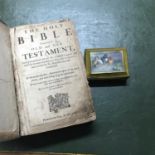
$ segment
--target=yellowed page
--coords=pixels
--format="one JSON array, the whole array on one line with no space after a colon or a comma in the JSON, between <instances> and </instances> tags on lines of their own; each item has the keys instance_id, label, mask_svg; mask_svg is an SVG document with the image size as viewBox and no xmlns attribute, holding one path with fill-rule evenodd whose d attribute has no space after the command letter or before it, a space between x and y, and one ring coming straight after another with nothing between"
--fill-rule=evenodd
<instances>
[{"instance_id":1,"label":"yellowed page","mask_svg":"<svg viewBox=\"0 0 155 155\"><path fill-rule=\"evenodd\" d=\"M83 63L82 58L76 38L73 24L68 20L61 20L63 21L49 22L42 24L29 25L21 26L11 29L12 47L13 52L14 56L14 64L16 69L15 73L17 90L18 92L18 104L20 113L21 131L21 135L27 135L56 129L87 122L94 120L96 117L93 109L92 102L87 82Z\"/></svg>"}]
</instances>

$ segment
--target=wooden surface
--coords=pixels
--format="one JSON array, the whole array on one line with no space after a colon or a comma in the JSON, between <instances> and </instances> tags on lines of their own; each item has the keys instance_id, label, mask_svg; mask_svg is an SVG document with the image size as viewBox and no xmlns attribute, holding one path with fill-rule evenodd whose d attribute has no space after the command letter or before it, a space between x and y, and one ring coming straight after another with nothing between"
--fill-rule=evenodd
<instances>
[{"instance_id":1,"label":"wooden surface","mask_svg":"<svg viewBox=\"0 0 155 155\"><path fill-rule=\"evenodd\" d=\"M10 26L15 26L22 24L38 23L63 18L69 18L75 22L82 52L87 48L102 48L123 47L127 48L128 54L130 79L128 79L127 83L113 82L92 83L92 93L97 116L97 120L93 123L78 126L28 137L24 137L17 140L5 143L0 143L0 150L8 150L21 151L25 150L30 151L36 151L67 152L90 153L101 155L155 155L155 68L154 70L155 62L155 9L155 0L70 0L0 0L0 18Z\"/></svg>"}]
</instances>

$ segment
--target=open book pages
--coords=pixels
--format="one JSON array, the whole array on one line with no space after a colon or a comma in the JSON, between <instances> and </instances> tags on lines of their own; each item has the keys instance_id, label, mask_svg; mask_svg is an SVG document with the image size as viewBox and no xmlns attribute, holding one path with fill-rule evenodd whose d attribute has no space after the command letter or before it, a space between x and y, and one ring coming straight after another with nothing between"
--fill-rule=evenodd
<instances>
[{"instance_id":1,"label":"open book pages","mask_svg":"<svg viewBox=\"0 0 155 155\"><path fill-rule=\"evenodd\" d=\"M95 120L96 116L93 108L92 101L89 88L88 86L83 62L73 25L71 21L67 20L61 20L63 21L50 22L39 24L20 26L11 29L10 32L12 47L14 67L14 72L16 81L16 85L20 123L21 135L26 135L33 134L65 127L69 126L83 123Z\"/></svg>"},{"instance_id":2,"label":"open book pages","mask_svg":"<svg viewBox=\"0 0 155 155\"><path fill-rule=\"evenodd\" d=\"M16 101L15 90L14 81L13 70L11 54L11 47L9 35L9 29L5 24L1 23L0 24L0 141L8 140L13 139L19 137L19 122L18 118Z\"/></svg>"}]
</instances>

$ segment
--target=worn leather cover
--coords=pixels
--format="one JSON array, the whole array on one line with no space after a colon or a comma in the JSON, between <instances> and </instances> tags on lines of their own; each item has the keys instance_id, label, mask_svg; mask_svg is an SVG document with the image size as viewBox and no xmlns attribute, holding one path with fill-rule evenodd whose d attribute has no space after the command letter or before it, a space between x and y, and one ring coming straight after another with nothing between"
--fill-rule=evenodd
<instances>
[{"instance_id":1,"label":"worn leather cover","mask_svg":"<svg viewBox=\"0 0 155 155\"><path fill-rule=\"evenodd\" d=\"M17 111L16 102L15 91L14 80L12 62L11 53L10 42L9 33L9 29L4 23L0 22L0 141L3 141L13 139L19 137L19 124Z\"/></svg>"}]
</instances>

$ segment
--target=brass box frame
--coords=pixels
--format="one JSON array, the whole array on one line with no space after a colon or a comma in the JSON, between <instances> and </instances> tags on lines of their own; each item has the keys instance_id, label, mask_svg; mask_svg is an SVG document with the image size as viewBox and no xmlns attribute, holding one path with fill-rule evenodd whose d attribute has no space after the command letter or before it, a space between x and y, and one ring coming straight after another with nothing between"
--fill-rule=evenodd
<instances>
[{"instance_id":1,"label":"brass box frame","mask_svg":"<svg viewBox=\"0 0 155 155\"><path fill-rule=\"evenodd\" d=\"M99 80L114 79L118 79L127 78L129 77L128 64L127 50L124 48L96 48L92 49L86 49L85 52L85 62L87 78L90 79L95 80L95 79ZM120 72L121 71L117 72L112 72L108 73L110 72L93 73L91 71L91 55L89 55L93 52L107 52L105 53L112 52L121 52L122 54L122 62L124 66L124 71Z\"/></svg>"}]
</instances>

